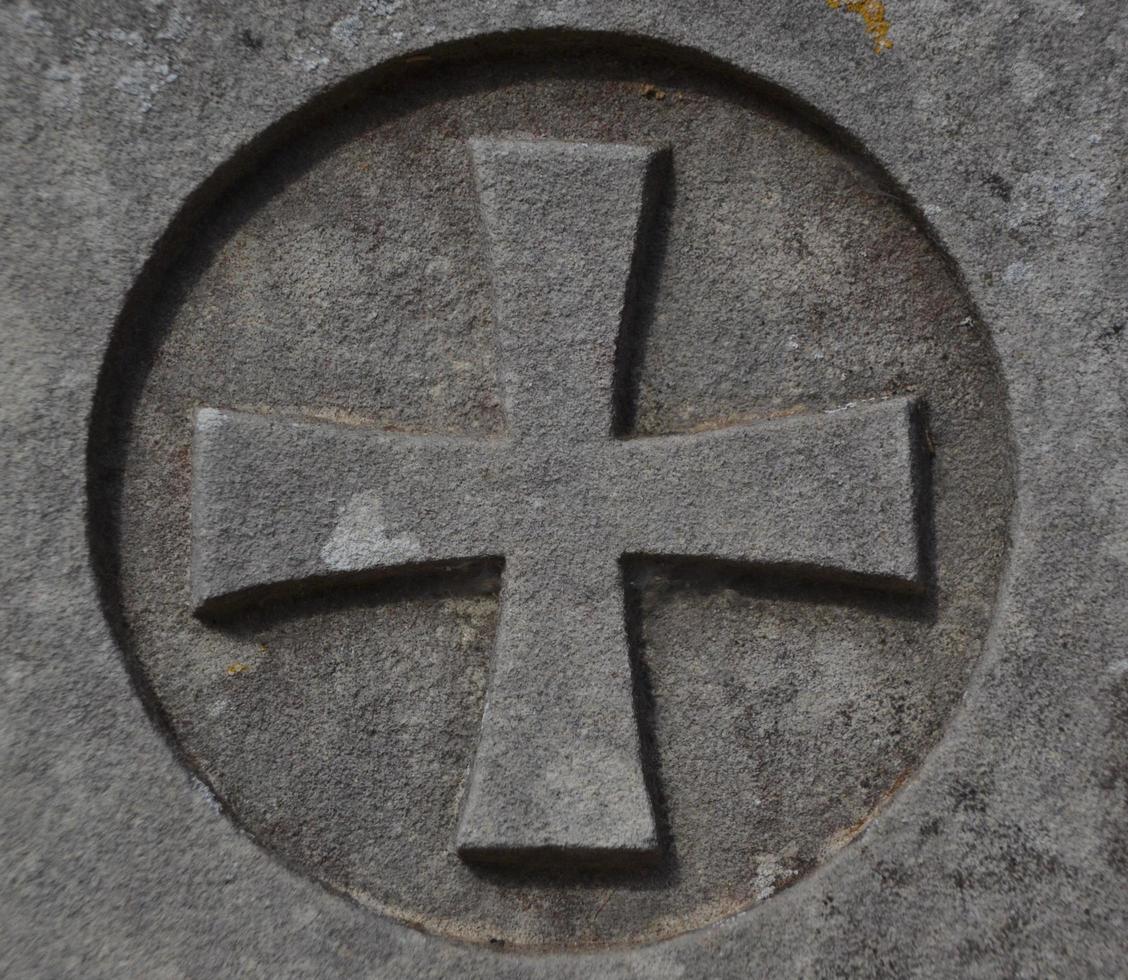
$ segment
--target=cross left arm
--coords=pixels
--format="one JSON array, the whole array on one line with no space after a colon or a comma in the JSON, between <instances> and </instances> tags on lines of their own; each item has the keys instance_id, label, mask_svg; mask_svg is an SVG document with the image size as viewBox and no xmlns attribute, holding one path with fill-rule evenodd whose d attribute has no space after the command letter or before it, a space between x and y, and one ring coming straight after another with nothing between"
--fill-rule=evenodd
<instances>
[{"instance_id":1,"label":"cross left arm","mask_svg":"<svg viewBox=\"0 0 1128 980\"><path fill-rule=\"evenodd\" d=\"M199 612L275 591L304 588L320 580L501 555L491 480L497 451L489 440L409 436L370 429L204 408L197 414L193 451L191 587L194 605Z\"/></svg>"}]
</instances>

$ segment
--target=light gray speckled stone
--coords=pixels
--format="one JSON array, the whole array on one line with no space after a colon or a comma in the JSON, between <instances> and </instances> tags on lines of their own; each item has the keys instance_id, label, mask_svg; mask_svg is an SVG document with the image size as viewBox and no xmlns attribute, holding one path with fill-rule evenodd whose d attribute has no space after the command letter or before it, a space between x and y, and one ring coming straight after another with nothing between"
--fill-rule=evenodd
<instances>
[{"instance_id":1,"label":"light gray speckled stone","mask_svg":"<svg viewBox=\"0 0 1128 980\"><path fill-rule=\"evenodd\" d=\"M379 977L1120 976L1128 963L1128 752L1125 198L1127 14L1115 0L870 3L866 19L823 0L746 3L281 3L268 12L193 1L105 3L0 7L0 318L5 346L0 814L6 861L0 896L0 974L16 977ZM568 778L537 784L552 753L572 766Z\"/></svg>"},{"instance_id":2,"label":"light gray speckled stone","mask_svg":"<svg viewBox=\"0 0 1128 980\"><path fill-rule=\"evenodd\" d=\"M480 197L492 256L506 439L474 440L399 435L204 409L196 415L193 463L193 598L201 610L450 563L504 558L498 642L458 834L458 853L469 860L609 866L657 859L659 843L642 764L633 703L620 562L648 556L726 560L792 574L911 588L922 586L915 407L904 399L704 433L625 441L614 438L615 371L616 352L631 349L630 273L656 155L639 147L537 140L474 143Z\"/></svg>"}]
</instances>

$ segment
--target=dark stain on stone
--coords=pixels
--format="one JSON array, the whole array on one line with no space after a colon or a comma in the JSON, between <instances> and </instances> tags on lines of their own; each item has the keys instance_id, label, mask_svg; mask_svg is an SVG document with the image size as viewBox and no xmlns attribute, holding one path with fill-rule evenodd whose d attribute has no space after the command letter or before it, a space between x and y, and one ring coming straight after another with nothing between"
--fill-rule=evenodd
<instances>
[{"instance_id":1,"label":"dark stain on stone","mask_svg":"<svg viewBox=\"0 0 1128 980\"><path fill-rule=\"evenodd\" d=\"M1111 325L1110 328L1102 332L1098 337L1098 344L1103 349L1110 352L1116 348L1124 333L1125 327L1125 322L1121 321Z\"/></svg>"},{"instance_id":2,"label":"dark stain on stone","mask_svg":"<svg viewBox=\"0 0 1128 980\"><path fill-rule=\"evenodd\" d=\"M999 198L1005 202L1009 202L1012 197L1012 184L1002 176L996 173L991 173L983 178L983 182L986 186L992 195Z\"/></svg>"},{"instance_id":3,"label":"dark stain on stone","mask_svg":"<svg viewBox=\"0 0 1128 980\"><path fill-rule=\"evenodd\" d=\"M919 833L922 838L927 837L934 837L939 835L943 822L941 817L936 817L920 825Z\"/></svg>"},{"instance_id":4,"label":"dark stain on stone","mask_svg":"<svg viewBox=\"0 0 1128 980\"><path fill-rule=\"evenodd\" d=\"M1112 869L1121 874L1128 874L1128 762L1122 748L1128 735L1128 673L1114 679L1107 694L1109 720L1106 731L1109 747L1106 751L1106 763L1096 775L1097 786L1111 795L1118 794L1120 806L1110 808L1109 816L1105 821L1103 850L1105 860Z\"/></svg>"},{"instance_id":5,"label":"dark stain on stone","mask_svg":"<svg viewBox=\"0 0 1128 980\"><path fill-rule=\"evenodd\" d=\"M952 791L952 812L977 813L985 813L987 809L986 793L983 788L968 780L958 780Z\"/></svg>"}]
</instances>

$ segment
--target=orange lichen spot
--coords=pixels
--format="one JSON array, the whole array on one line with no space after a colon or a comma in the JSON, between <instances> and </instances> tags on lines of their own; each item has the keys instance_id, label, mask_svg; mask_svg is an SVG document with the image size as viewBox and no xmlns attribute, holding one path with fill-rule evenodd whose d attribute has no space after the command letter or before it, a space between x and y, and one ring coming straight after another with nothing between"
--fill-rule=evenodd
<instances>
[{"instance_id":1,"label":"orange lichen spot","mask_svg":"<svg viewBox=\"0 0 1128 980\"><path fill-rule=\"evenodd\" d=\"M889 38L890 26L882 0L826 0L827 6L832 9L845 11L860 16L864 22L867 33L872 40L876 54L893 47L893 41Z\"/></svg>"},{"instance_id":2,"label":"orange lichen spot","mask_svg":"<svg viewBox=\"0 0 1128 980\"><path fill-rule=\"evenodd\" d=\"M250 668L248 664L240 662L235 662L228 665L226 669L226 675L233 676L247 672Z\"/></svg>"},{"instance_id":3,"label":"orange lichen spot","mask_svg":"<svg viewBox=\"0 0 1128 980\"><path fill-rule=\"evenodd\" d=\"M776 409L749 412L712 418L694 423L688 428L677 431L694 434L727 429L740 425L749 425L757 422L773 420L806 414L812 411L808 406L802 403L797 403L787 407Z\"/></svg>"},{"instance_id":4,"label":"orange lichen spot","mask_svg":"<svg viewBox=\"0 0 1128 980\"><path fill-rule=\"evenodd\" d=\"M665 99L667 93L653 84L648 83L643 85L641 90L644 97L660 101Z\"/></svg>"},{"instance_id":5,"label":"orange lichen spot","mask_svg":"<svg viewBox=\"0 0 1128 980\"><path fill-rule=\"evenodd\" d=\"M891 785L881 795L872 809L852 824L841 829L833 835L828 842L826 850L827 854L831 854L839 850L859 836L867 829L874 818L883 810L893 797L909 779L912 773L912 769L907 769L900 773Z\"/></svg>"}]
</instances>

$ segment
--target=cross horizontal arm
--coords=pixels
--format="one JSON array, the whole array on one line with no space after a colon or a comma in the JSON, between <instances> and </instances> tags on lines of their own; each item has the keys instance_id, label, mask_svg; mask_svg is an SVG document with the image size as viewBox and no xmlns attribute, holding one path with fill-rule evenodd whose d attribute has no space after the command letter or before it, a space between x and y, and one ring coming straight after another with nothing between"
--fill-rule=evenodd
<instances>
[{"instance_id":1,"label":"cross horizontal arm","mask_svg":"<svg viewBox=\"0 0 1128 980\"><path fill-rule=\"evenodd\" d=\"M193 453L191 588L194 606L201 611L264 591L326 577L501 554L488 515L494 510L489 482L494 448L488 440L404 436L360 428L204 408L196 414Z\"/></svg>"},{"instance_id":2,"label":"cross horizontal arm","mask_svg":"<svg viewBox=\"0 0 1128 980\"><path fill-rule=\"evenodd\" d=\"M916 402L910 398L895 399L698 434L638 439L622 443L623 484L634 487L635 510L625 537L625 551L643 555L701 557L773 566L915 592L923 587L920 516L920 455Z\"/></svg>"}]
</instances>

